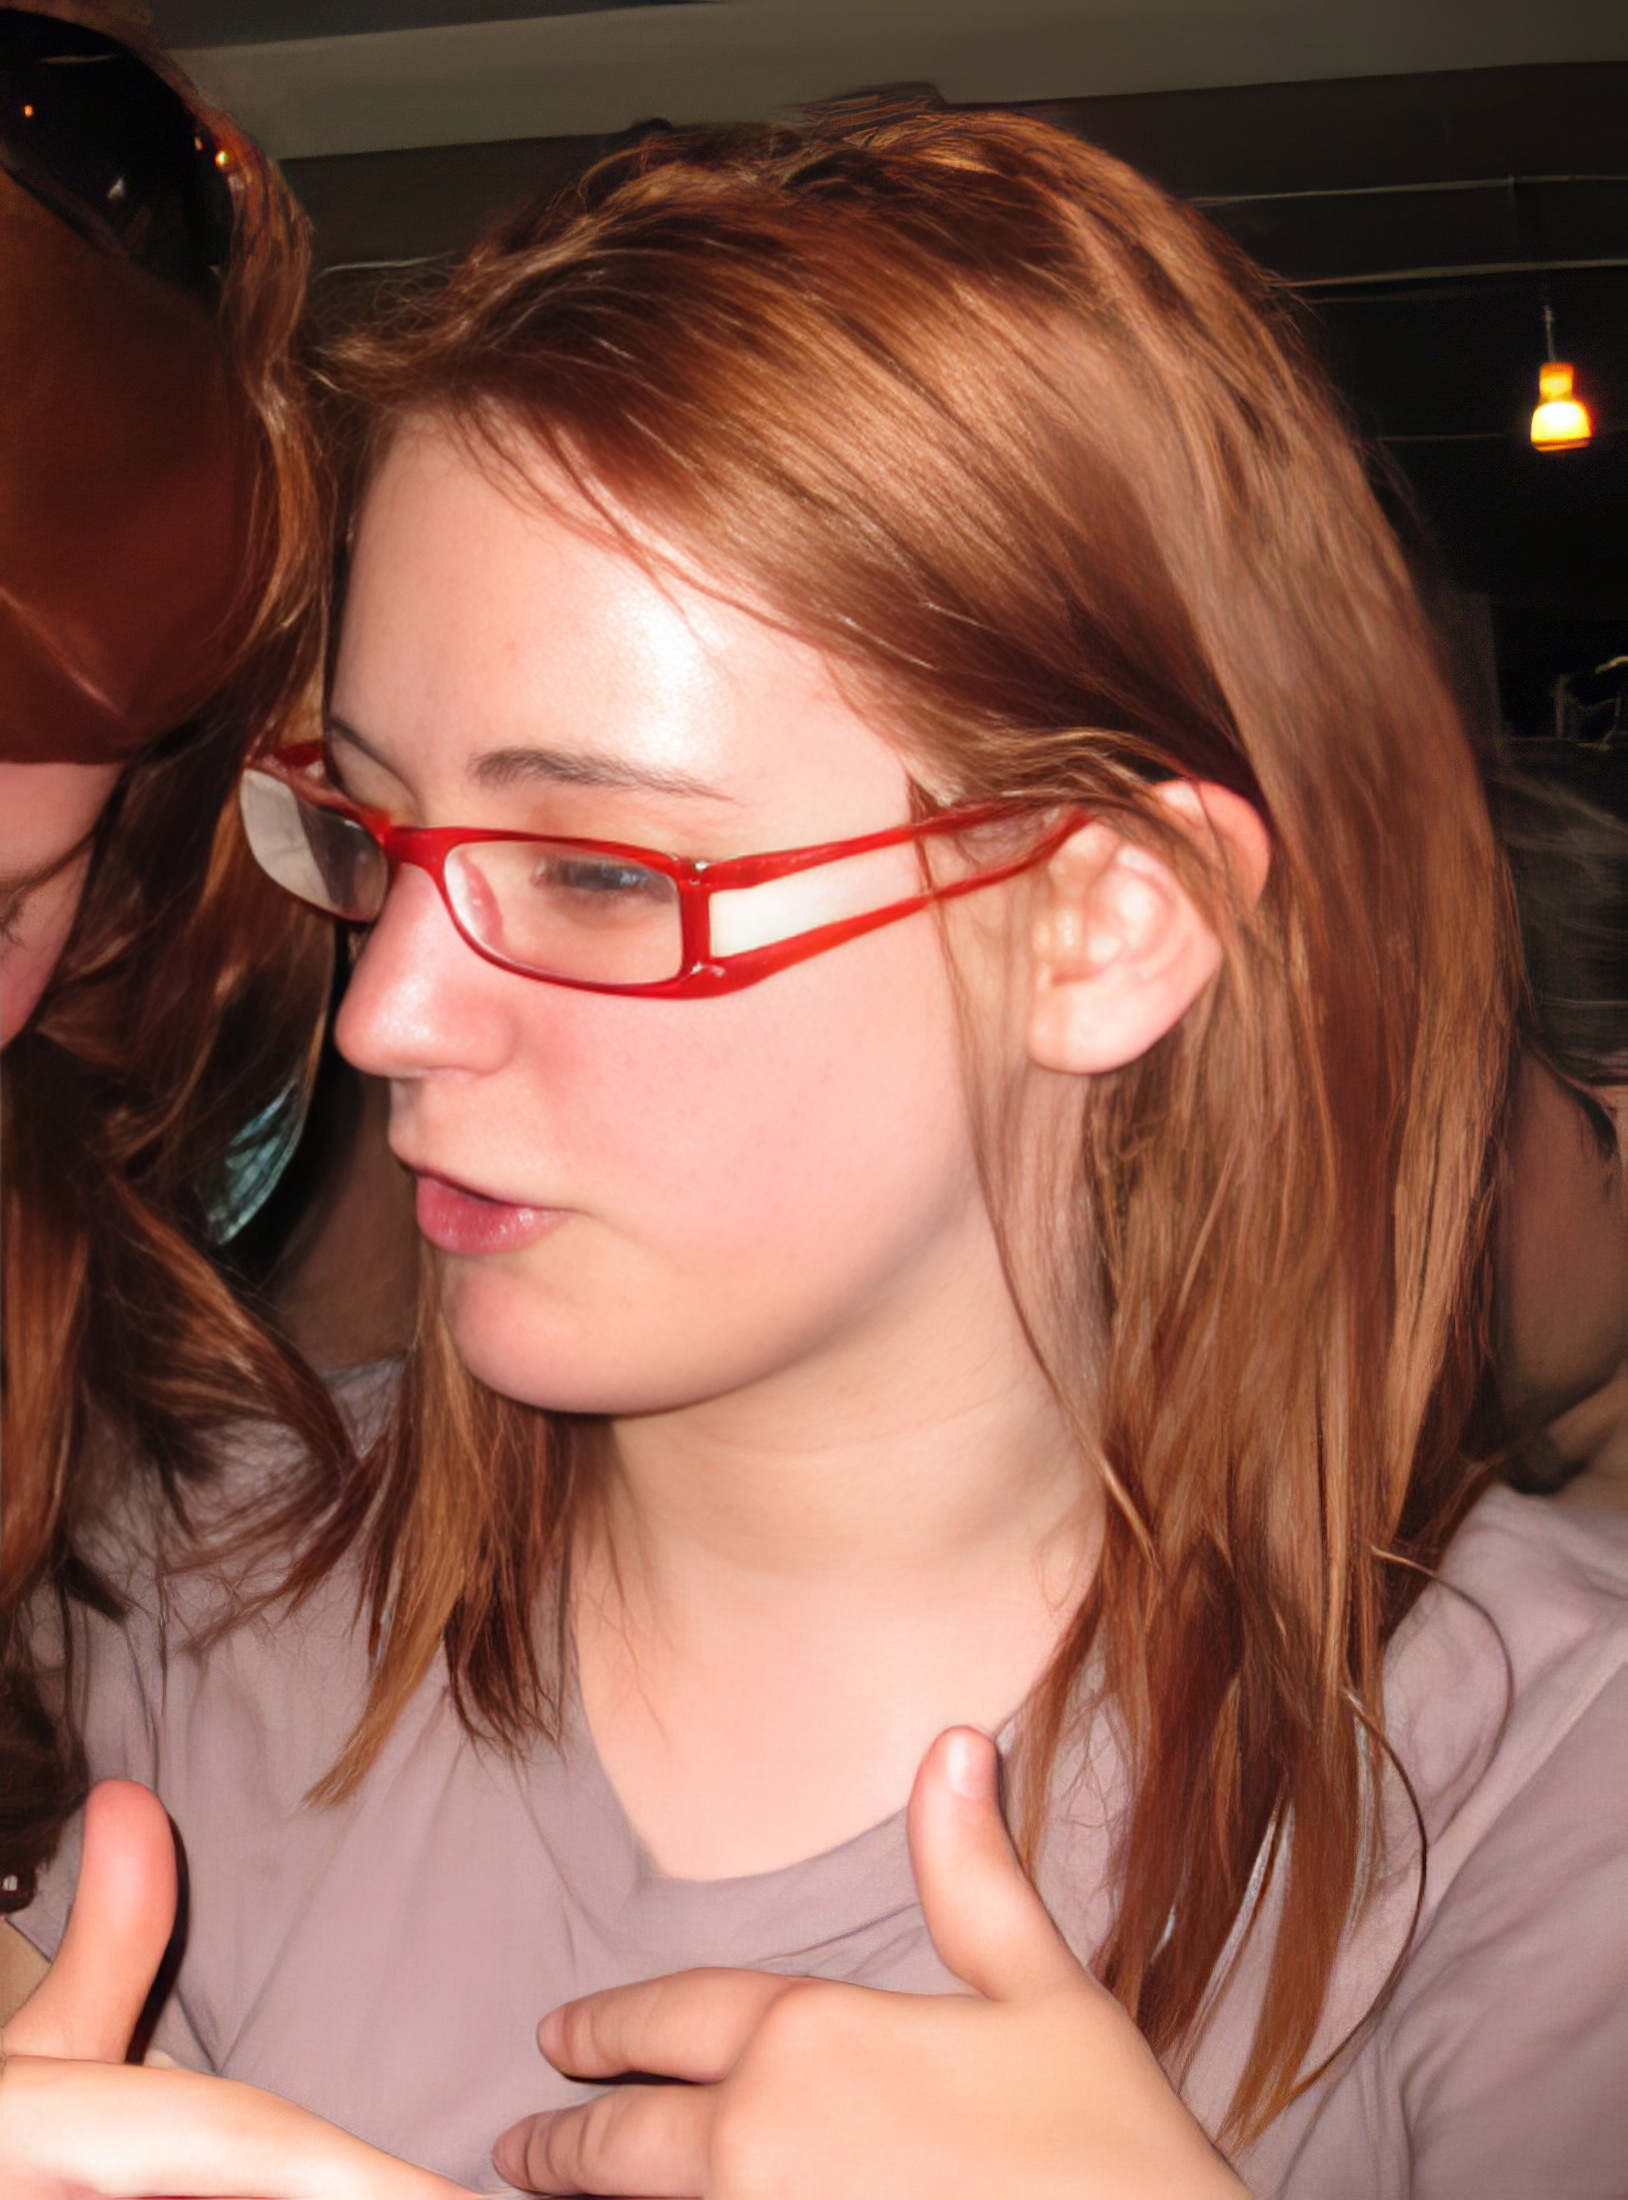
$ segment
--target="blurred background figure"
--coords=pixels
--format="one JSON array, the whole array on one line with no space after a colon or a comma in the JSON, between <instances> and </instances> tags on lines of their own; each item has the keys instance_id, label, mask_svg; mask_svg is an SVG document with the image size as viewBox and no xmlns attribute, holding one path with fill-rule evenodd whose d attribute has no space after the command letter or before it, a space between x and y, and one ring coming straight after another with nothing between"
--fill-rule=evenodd
<instances>
[{"instance_id":1,"label":"blurred background figure","mask_svg":"<svg viewBox=\"0 0 1628 2200\"><path fill-rule=\"evenodd\" d=\"M1557 740L1512 743L1490 790L1518 896L1530 994L1525 1050L1515 1095L1499 1241L1498 1382L1512 1481L1582 1508L1628 1513L1628 945L1628 747L1587 748Z\"/></svg>"},{"instance_id":2,"label":"blurred background figure","mask_svg":"<svg viewBox=\"0 0 1628 2200\"><path fill-rule=\"evenodd\" d=\"M305 1253L346 1298L326 1341L340 1359L370 1350L375 1297L390 1290L388 1213L347 1237L353 1266L323 1267L323 1231L293 1227L305 1193L329 1182L361 1118L355 1092L339 1095L290 1180L285 1167L306 1122L334 974L333 928L298 911L246 858L231 797L244 751L303 705L321 652L313 601L319 501L293 345L307 282L307 226L273 167L109 7L0 7L0 993L4 1009L4 1474L0 1543L0 1909L20 1905L82 1790L75 1718L55 1647L68 1601L117 1603L94 1531L110 1500L145 1482L177 1517L210 1470L212 1431L246 1412L284 1422L338 1475L349 1447L327 1394L291 1343L280 1291L320 1327Z\"/></svg>"}]
</instances>

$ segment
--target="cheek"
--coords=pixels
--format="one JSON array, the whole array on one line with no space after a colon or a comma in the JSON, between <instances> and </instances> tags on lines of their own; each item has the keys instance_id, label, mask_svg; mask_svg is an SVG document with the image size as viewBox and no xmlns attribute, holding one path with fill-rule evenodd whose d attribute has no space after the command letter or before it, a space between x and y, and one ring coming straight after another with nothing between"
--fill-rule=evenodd
<instances>
[{"instance_id":1,"label":"cheek","mask_svg":"<svg viewBox=\"0 0 1628 2200\"><path fill-rule=\"evenodd\" d=\"M527 1096L529 1127L514 1126L537 1159L538 1191L576 1209L564 1229L499 1267L452 1263L446 1297L461 1350L495 1387L580 1411L635 1411L750 1380L864 1314L953 1237L979 1196L961 1090L955 1018L935 934L925 924L864 943L867 953L820 958L739 995L709 1003L576 1002L551 1014L515 1083Z\"/></svg>"}]
</instances>

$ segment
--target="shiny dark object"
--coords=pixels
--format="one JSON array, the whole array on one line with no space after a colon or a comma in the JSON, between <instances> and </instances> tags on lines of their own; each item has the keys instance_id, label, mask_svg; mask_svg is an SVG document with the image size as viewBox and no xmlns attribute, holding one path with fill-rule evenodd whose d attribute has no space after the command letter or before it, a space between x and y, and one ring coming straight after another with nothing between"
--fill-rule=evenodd
<instances>
[{"instance_id":1,"label":"shiny dark object","mask_svg":"<svg viewBox=\"0 0 1628 2200\"><path fill-rule=\"evenodd\" d=\"M146 271L213 304L230 250L233 209L223 166L227 157L176 90L127 47L87 27L21 9L0 8L0 167L93 246L121 252Z\"/></svg>"}]
</instances>

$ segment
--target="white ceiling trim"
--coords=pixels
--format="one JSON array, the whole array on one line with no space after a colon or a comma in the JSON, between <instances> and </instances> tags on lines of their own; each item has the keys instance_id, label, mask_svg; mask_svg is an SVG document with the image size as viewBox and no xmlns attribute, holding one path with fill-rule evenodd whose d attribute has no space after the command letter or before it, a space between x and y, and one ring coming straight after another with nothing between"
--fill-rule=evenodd
<instances>
[{"instance_id":1,"label":"white ceiling trim","mask_svg":"<svg viewBox=\"0 0 1628 2200\"><path fill-rule=\"evenodd\" d=\"M656 7L190 51L177 58L201 86L281 158L613 131L655 113L677 122L752 118L869 83L930 81L950 100L1027 100L1539 63L1628 60L1628 4L1623 0L990 0L715 0L711 5Z\"/></svg>"}]
</instances>

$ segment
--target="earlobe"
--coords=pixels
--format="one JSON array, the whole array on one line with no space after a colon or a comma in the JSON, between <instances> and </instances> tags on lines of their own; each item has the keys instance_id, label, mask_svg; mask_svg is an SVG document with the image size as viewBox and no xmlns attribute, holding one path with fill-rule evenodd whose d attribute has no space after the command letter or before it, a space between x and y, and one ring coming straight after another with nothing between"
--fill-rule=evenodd
<instances>
[{"instance_id":1,"label":"earlobe","mask_svg":"<svg viewBox=\"0 0 1628 2200\"><path fill-rule=\"evenodd\" d=\"M1124 838L1110 823L1098 820L1071 836L1047 867L1033 941L1028 1055L1039 1066L1078 1075L1099 1074L1139 1059L1177 1024L1217 972L1223 952L1214 926L1173 869L1155 850ZM1227 789L1174 781L1156 791L1171 813L1226 869L1239 896L1253 904L1264 887L1271 855L1267 830L1255 809Z\"/></svg>"}]
</instances>

